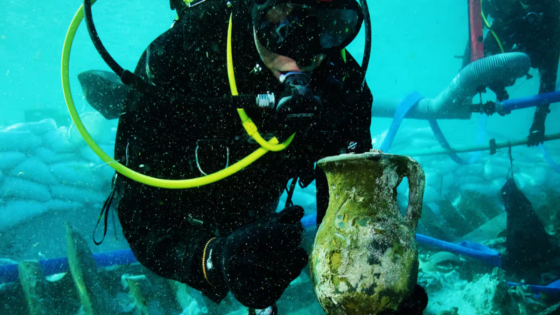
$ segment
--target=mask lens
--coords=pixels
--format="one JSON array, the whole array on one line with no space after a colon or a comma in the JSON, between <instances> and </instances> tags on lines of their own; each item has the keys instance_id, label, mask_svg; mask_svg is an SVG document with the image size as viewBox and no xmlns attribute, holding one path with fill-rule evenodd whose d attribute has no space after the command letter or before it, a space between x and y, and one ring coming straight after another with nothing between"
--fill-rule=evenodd
<instances>
[{"instance_id":1,"label":"mask lens","mask_svg":"<svg viewBox=\"0 0 560 315\"><path fill-rule=\"evenodd\" d=\"M349 9L319 9L293 4L288 4L284 3L273 6L264 11L259 22L257 32L262 44L271 50L280 53L290 48L287 46L302 48L314 53L321 53L341 45L348 39L356 34L358 25L359 16L356 11Z\"/></svg>"}]
</instances>

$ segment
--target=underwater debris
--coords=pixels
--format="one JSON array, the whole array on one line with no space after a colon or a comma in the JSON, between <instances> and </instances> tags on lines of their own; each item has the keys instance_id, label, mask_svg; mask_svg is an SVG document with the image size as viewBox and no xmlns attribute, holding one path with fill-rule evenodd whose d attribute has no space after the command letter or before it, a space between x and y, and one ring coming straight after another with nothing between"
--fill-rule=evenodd
<instances>
[{"instance_id":1,"label":"underwater debris","mask_svg":"<svg viewBox=\"0 0 560 315\"><path fill-rule=\"evenodd\" d=\"M506 249L506 254L504 258L504 269L515 273L522 272L525 274L536 272L528 272L539 268L539 263L548 262L552 255L553 251L548 235L539 219L535 213L530 202L516 185L513 178L509 178L501 191L504 204L507 212ZM530 282L538 281L539 276L531 275Z\"/></svg>"},{"instance_id":2,"label":"underwater debris","mask_svg":"<svg viewBox=\"0 0 560 315\"><path fill-rule=\"evenodd\" d=\"M461 278L460 274L455 270L448 272L444 273L436 271L432 272L427 271L419 273L418 284L425 288L427 292L430 299L428 306L428 310L434 303L437 304L438 299L438 295L442 292L438 292L443 289L447 290L451 292L458 290L462 290L468 282ZM435 296L435 300L431 300L434 298Z\"/></svg>"},{"instance_id":3,"label":"underwater debris","mask_svg":"<svg viewBox=\"0 0 560 315\"><path fill-rule=\"evenodd\" d=\"M520 314L518 305L509 293L509 288L505 279L505 275L504 271L496 267L491 274L487 274L483 276L478 280L470 283L466 285L463 294L464 299L471 307L476 312L473 314L486 315L498 315L504 314L515 315Z\"/></svg>"},{"instance_id":4,"label":"underwater debris","mask_svg":"<svg viewBox=\"0 0 560 315\"><path fill-rule=\"evenodd\" d=\"M68 261L72 276L77 287L80 300L86 314L97 314L102 315L111 313L109 307L110 303L106 298L106 294L99 285L99 277L96 263L88 246L83 236L68 223L66 223L66 240L68 251Z\"/></svg>"},{"instance_id":5,"label":"underwater debris","mask_svg":"<svg viewBox=\"0 0 560 315\"><path fill-rule=\"evenodd\" d=\"M456 269L445 273L436 271L432 272L420 272L418 283L426 289L430 298L425 314L437 315L442 314L453 314L454 308L457 308L457 315L500 315L504 314L513 315L518 315L535 314L524 311L529 305L537 303L531 299L524 296L526 292L517 290L525 290L521 288L510 288L505 279L505 272L498 268L494 268L492 273L482 274L476 280L469 282L463 279Z\"/></svg>"},{"instance_id":6,"label":"underwater debris","mask_svg":"<svg viewBox=\"0 0 560 315\"><path fill-rule=\"evenodd\" d=\"M461 214L449 200L444 199L437 202L441 214L445 219L451 228L455 230L457 235L462 236L467 234L475 229Z\"/></svg>"},{"instance_id":7,"label":"underwater debris","mask_svg":"<svg viewBox=\"0 0 560 315\"><path fill-rule=\"evenodd\" d=\"M507 215L504 211L504 213L496 217L489 221L472 231L468 234L460 238L458 241L462 241L467 240L472 242L481 243L487 242L489 240L493 240L499 238L502 233L506 230L507 220Z\"/></svg>"},{"instance_id":8,"label":"underwater debris","mask_svg":"<svg viewBox=\"0 0 560 315\"><path fill-rule=\"evenodd\" d=\"M542 312L537 315L553 315L560 314L560 302L548 308Z\"/></svg>"},{"instance_id":9,"label":"underwater debris","mask_svg":"<svg viewBox=\"0 0 560 315\"><path fill-rule=\"evenodd\" d=\"M471 226L478 227L482 225L491 219L485 213L481 211L480 198L476 198L480 195L475 192L466 190L462 192L459 198L457 199L456 204L457 209L462 213Z\"/></svg>"},{"instance_id":10,"label":"underwater debris","mask_svg":"<svg viewBox=\"0 0 560 315\"><path fill-rule=\"evenodd\" d=\"M456 307L451 308L453 309L448 310L444 310L439 312L438 315L458 315L458 308Z\"/></svg>"},{"instance_id":11,"label":"underwater debris","mask_svg":"<svg viewBox=\"0 0 560 315\"><path fill-rule=\"evenodd\" d=\"M431 272L435 271L444 272L448 272L460 266L464 264L463 263L458 256L452 253L443 251L435 254L429 257L427 261L424 262L420 259L420 265L419 270Z\"/></svg>"},{"instance_id":12,"label":"underwater debris","mask_svg":"<svg viewBox=\"0 0 560 315\"><path fill-rule=\"evenodd\" d=\"M423 203L422 210L422 215L419 222L423 228L421 229L419 227L419 233L423 234L421 233L424 228L427 235L439 239L446 241L453 241L457 238L456 231L449 227L447 223L442 221L435 213L429 205Z\"/></svg>"},{"instance_id":13,"label":"underwater debris","mask_svg":"<svg viewBox=\"0 0 560 315\"><path fill-rule=\"evenodd\" d=\"M18 264L18 270L21 283L27 303L28 311L30 315L37 315L50 314L53 310L53 300L48 291L42 268L41 267L38 261L23 261Z\"/></svg>"},{"instance_id":14,"label":"underwater debris","mask_svg":"<svg viewBox=\"0 0 560 315\"><path fill-rule=\"evenodd\" d=\"M45 277L47 281L51 282L55 282L60 280L64 278L67 274L68 273L57 273L59 274L55 274L48 276Z\"/></svg>"}]
</instances>

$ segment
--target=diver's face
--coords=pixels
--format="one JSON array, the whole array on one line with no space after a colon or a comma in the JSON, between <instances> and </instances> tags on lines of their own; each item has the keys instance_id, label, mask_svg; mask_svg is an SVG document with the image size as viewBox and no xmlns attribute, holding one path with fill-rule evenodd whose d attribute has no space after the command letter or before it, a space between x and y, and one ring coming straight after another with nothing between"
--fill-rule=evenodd
<instances>
[{"instance_id":1,"label":"diver's face","mask_svg":"<svg viewBox=\"0 0 560 315\"><path fill-rule=\"evenodd\" d=\"M317 55L311 65L298 65L296 61L290 57L277 54L271 51L264 46L258 41L255 30L254 31L254 38L256 46L260 56L266 67L270 69L275 77L279 79L281 74L284 72L310 72L314 69L320 65L325 58L324 54Z\"/></svg>"}]
</instances>

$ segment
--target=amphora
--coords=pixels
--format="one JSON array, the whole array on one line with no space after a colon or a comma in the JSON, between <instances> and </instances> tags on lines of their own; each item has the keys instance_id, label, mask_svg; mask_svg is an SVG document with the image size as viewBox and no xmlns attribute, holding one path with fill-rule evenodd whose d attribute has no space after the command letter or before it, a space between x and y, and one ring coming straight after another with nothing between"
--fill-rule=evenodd
<instances>
[{"instance_id":1,"label":"amphora","mask_svg":"<svg viewBox=\"0 0 560 315\"><path fill-rule=\"evenodd\" d=\"M421 214L425 177L420 165L410 157L391 154L385 154L378 150L362 154L348 154L325 158L317 163L324 170L328 179L330 199L328 209L317 234L311 256L311 276L316 296L327 314L332 315L358 315L377 314L383 311L396 310L399 304L413 292L417 281L418 265L418 256L415 235L417 224ZM404 177L408 177L409 187L409 196L408 207L404 216L400 212L397 203L397 187Z\"/></svg>"}]
</instances>

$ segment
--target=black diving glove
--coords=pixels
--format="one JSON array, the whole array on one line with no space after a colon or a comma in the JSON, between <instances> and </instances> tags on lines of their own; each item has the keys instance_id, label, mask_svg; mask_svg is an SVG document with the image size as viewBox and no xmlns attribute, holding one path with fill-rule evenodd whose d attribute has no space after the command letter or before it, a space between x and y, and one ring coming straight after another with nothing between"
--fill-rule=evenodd
<instances>
[{"instance_id":1,"label":"black diving glove","mask_svg":"<svg viewBox=\"0 0 560 315\"><path fill-rule=\"evenodd\" d=\"M509 95L506 89L506 85L502 84L492 84L494 85L489 85L488 88L492 90L496 95L496 97L497 101L501 102L509 99Z\"/></svg>"},{"instance_id":2,"label":"black diving glove","mask_svg":"<svg viewBox=\"0 0 560 315\"><path fill-rule=\"evenodd\" d=\"M284 90L277 99L276 110L277 121L279 129L278 131L282 141L289 137L292 133L306 133L319 122L322 107L322 103L319 97L315 96L308 77L304 73L296 72L291 72L283 76Z\"/></svg>"},{"instance_id":3,"label":"black diving glove","mask_svg":"<svg viewBox=\"0 0 560 315\"><path fill-rule=\"evenodd\" d=\"M401 303L396 311L392 310L383 312L378 315L422 315L424 311L428 304L428 296L424 288L423 289L420 285L416 285L415 290L412 295L407 298L403 301Z\"/></svg>"},{"instance_id":4,"label":"black diving glove","mask_svg":"<svg viewBox=\"0 0 560 315\"><path fill-rule=\"evenodd\" d=\"M543 143L545 134L545 127L544 122L540 123L536 123L534 122L530 130L530 132L528 138L527 146L531 147L533 146L537 146L542 143Z\"/></svg>"},{"instance_id":5,"label":"black diving glove","mask_svg":"<svg viewBox=\"0 0 560 315\"><path fill-rule=\"evenodd\" d=\"M531 147L532 146L537 146L544 142L545 130L545 123L546 115L548 114L549 110L547 111L539 112L535 113L533 123L530 129L530 133L529 133L527 146Z\"/></svg>"},{"instance_id":6,"label":"black diving glove","mask_svg":"<svg viewBox=\"0 0 560 315\"><path fill-rule=\"evenodd\" d=\"M424 310L428 304L428 296L424 288L419 285L416 285L414 293L400 304L398 311L400 315L422 315Z\"/></svg>"},{"instance_id":7,"label":"black diving glove","mask_svg":"<svg viewBox=\"0 0 560 315\"><path fill-rule=\"evenodd\" d=\"M229 237L221 237L211 240L206 247L204 257L205 274L211 285L220 288L228 288L239 302L248 307L259 309L263 309L274 304L280 297L289 284L297 278L307 263L307 254L300 246L303 230L300 221L305 211L299 206L293 206L256 222L244 226L235 231Z\"/></svg>"}]
</instances>

